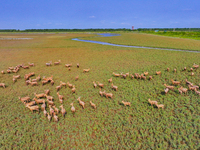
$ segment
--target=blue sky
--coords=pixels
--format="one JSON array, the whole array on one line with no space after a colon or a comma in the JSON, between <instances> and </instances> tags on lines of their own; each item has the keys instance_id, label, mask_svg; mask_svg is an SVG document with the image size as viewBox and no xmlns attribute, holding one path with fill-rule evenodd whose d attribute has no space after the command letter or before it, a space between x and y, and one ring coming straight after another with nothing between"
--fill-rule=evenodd
<instances>
[{"instance_id":1,"label":"blue sky","mask_svg":"<svg viewBox=\"0 0 200 150\"><path fill-rule=\"evenodd\" d=\"M50 29L54 28L59 29L64 28L71 29L78 28L82 29L87 28L131 28L132 25L136 28L185 28L200 28L200 0L132 0L0 0L0 29Z\"/></svg>"}]
</instances>

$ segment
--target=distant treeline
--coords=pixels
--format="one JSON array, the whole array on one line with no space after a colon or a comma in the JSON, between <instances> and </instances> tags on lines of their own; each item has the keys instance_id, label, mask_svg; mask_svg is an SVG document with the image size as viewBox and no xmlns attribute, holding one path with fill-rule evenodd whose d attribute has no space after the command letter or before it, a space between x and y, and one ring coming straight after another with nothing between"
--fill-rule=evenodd
<instances>
[{"instance_id":1,"label":"distant treeline","mask_svg":"<svg viewBox=\"0 0 200 150\"><path fill-rule=\"evenodd\" d=\"M137 31L153 31L157 30L162 31L196 31L200 32L200 28L138 28Z\"/></svg>"},{"instance_id":2,"label":"distant treeline","mask_svg":"<svg viewBox=\"0 0 200 150\"><path fill-rule=\"evenodd\" d=\"M123 28L114 29L112 28L104 28L106 29L101 28L97 28L95 29L92 28L88 29L27 29L23 30L15 29L0 29L0 32L104 32L121 31L132 31L131 29ZM200 28L139 28L134 30L135 31L154 31L158 30L159 31L189 31L200 32Z\"/></svg>"},{"instance_id":3,"label":"distant treeline","mask_svg":"<svg viewBox=\"0 0 200 150\"><path fill-rule=\"evenodd\" d=\"M23 30L11 29L0 29L0 32L105 32L120 31L131 31L131 29L122 28L114 29L110 28L104 29L94 29L90 28L92 29L27 29Z\"/></svg>"}]
</instances>

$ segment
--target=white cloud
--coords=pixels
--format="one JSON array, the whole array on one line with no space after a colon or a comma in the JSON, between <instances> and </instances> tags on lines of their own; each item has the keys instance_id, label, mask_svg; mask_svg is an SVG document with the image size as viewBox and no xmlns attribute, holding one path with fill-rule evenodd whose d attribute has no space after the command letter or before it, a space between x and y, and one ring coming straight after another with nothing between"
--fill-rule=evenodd
<instances>
[{"instance_id":1,"label":"white cloud","mask_svg":"<svg viewBox=\"0 0 200 150\"><path fill-rule=\"evenodd\" d=\"M89 16L89 18L97 18L94 16Z\"/></svg>"}]
</instances>

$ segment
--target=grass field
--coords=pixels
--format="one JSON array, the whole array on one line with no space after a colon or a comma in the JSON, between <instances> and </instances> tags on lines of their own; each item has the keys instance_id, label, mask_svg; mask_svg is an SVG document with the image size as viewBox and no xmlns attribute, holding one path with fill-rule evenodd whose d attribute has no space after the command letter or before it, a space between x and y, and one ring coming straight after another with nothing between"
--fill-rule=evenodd
<instances>
[{"instance_id":1,"label":"grass field","mask_svg":"<svg viewBox=\"0 0 200 150\"><path fill-rule=\"evenodd\" d=\"M196 85L200 84L200 69L194 70L194 76L190 76L190 69L194 63L200 64L200 53L178 52L116 47L95 44L76 41L71 40L72 38L81 37L85 39L96 40L100 40L113 43L146 46L150 46L183 49L200 50L200 41L154 36L142 34L123 33L121 37L106 37L90 38L94 35L81 33L53 34L0 34L0 38L33 38L28 40L13 40L0 39L0 70L6 71L8 67L22 64L35 63L35 67L31 67L27 69L20 68L19 74L22 78L13 83L12 79L13 73L0 74L0 83L5 83L7 87L4 89L0 86L0 122L1 126L0 131L0 148L3 149L131 149L199 149L200 117L199 96L194 91L190 91L186 94L179 94L178 89L181 86L187 88L185 81L186 78ZM34 92L43 94L45 89L50 89L50 95L54 97L54 102L57 108L60 106L55 87L59 85L60 81L73 83L76 87L76 93L72 94L71 89L62 87L59 93L63 95L65 99L63 105L67 112L65 119L60 113L58 123L52 121L48 122L41 111L32 113L17 97L29 96L34 99ZM25 85L24 75L30 72L35 72L35 76L39 75L48 77L52 75L55 82L53 86L49 84L42 86L41 82L36 86ZM126 79L114 77L111 73L142 73L148 71L153 77L152 81L127 78ZM115 94L113 99L107 99L99 95L99 88L93 88L93 81L104 83L104 91ZM163 94L164 88L164 83L171 85L171 79L181 81L181 85L176 86L174 91L170 91L167 95ZM159 109L147 103L149 98L158 101L159 104L164 104L164 109ZM53 62L61 60L61 65L46 67L45 63L51 61ZM118 91L113 91L110 84L107 80L112 77L113 79L113 84L118 86ZM79 96L86 104L85 109L82 109L77 100ZM131 107L125 106L121 103L122 100L131 102ZM70 109L73 101L76 112L74 117ZM64 64L72 63L71 71L68 71ZM96 111L89 104L90 100L97 105ZM83 69L91 68L89 73L83 73ZM159 76L154 74L157 70L163 73ZM80 63L80 68L76 68L76 63ZM79 75L79 80L75 81L76 75ZM182 71L183 67L187 67L187 71ZM177 73L172 72L175 67L177 69ZM167 67L171 68L169 72L166 71ZM49 107L45 109L49 112ZM132 36L136 34L137 37Z\"/></svg>"},{"instance_id":2,"label":"grass field","mask_svg":"<svg viewBox=\"0 0 200 150\"><path fill-rule=\"evenodd\" d=\"M107 42L115 44L127 45L136 46L140 46L153 47L178 49L189 50L195 50L200 51L200 40L188 39L185 38L169 37L157 35L149 34L134 32L125 32L127 33L121 32L122 33L118 32L119 33L123 36L115 36L111 38L109 37L100 37L84 38L82 39L87 39L97 41Z\"/></svg>"}]
</instances>

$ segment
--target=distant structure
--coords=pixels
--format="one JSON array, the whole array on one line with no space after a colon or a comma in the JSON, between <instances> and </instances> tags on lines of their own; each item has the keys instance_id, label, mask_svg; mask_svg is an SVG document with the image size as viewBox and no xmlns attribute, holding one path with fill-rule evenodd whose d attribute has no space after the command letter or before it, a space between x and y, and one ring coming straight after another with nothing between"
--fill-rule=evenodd
<instances>
[{"instance_id":1,"label":"distant structure","mask_svg":"<svg viewBox=\"0 0 200 150\"><path fill-rule=\"evenodd\" d=\"M132 26L132 30L134 30L134 26Z\"/></svg>"}]
</instances>

